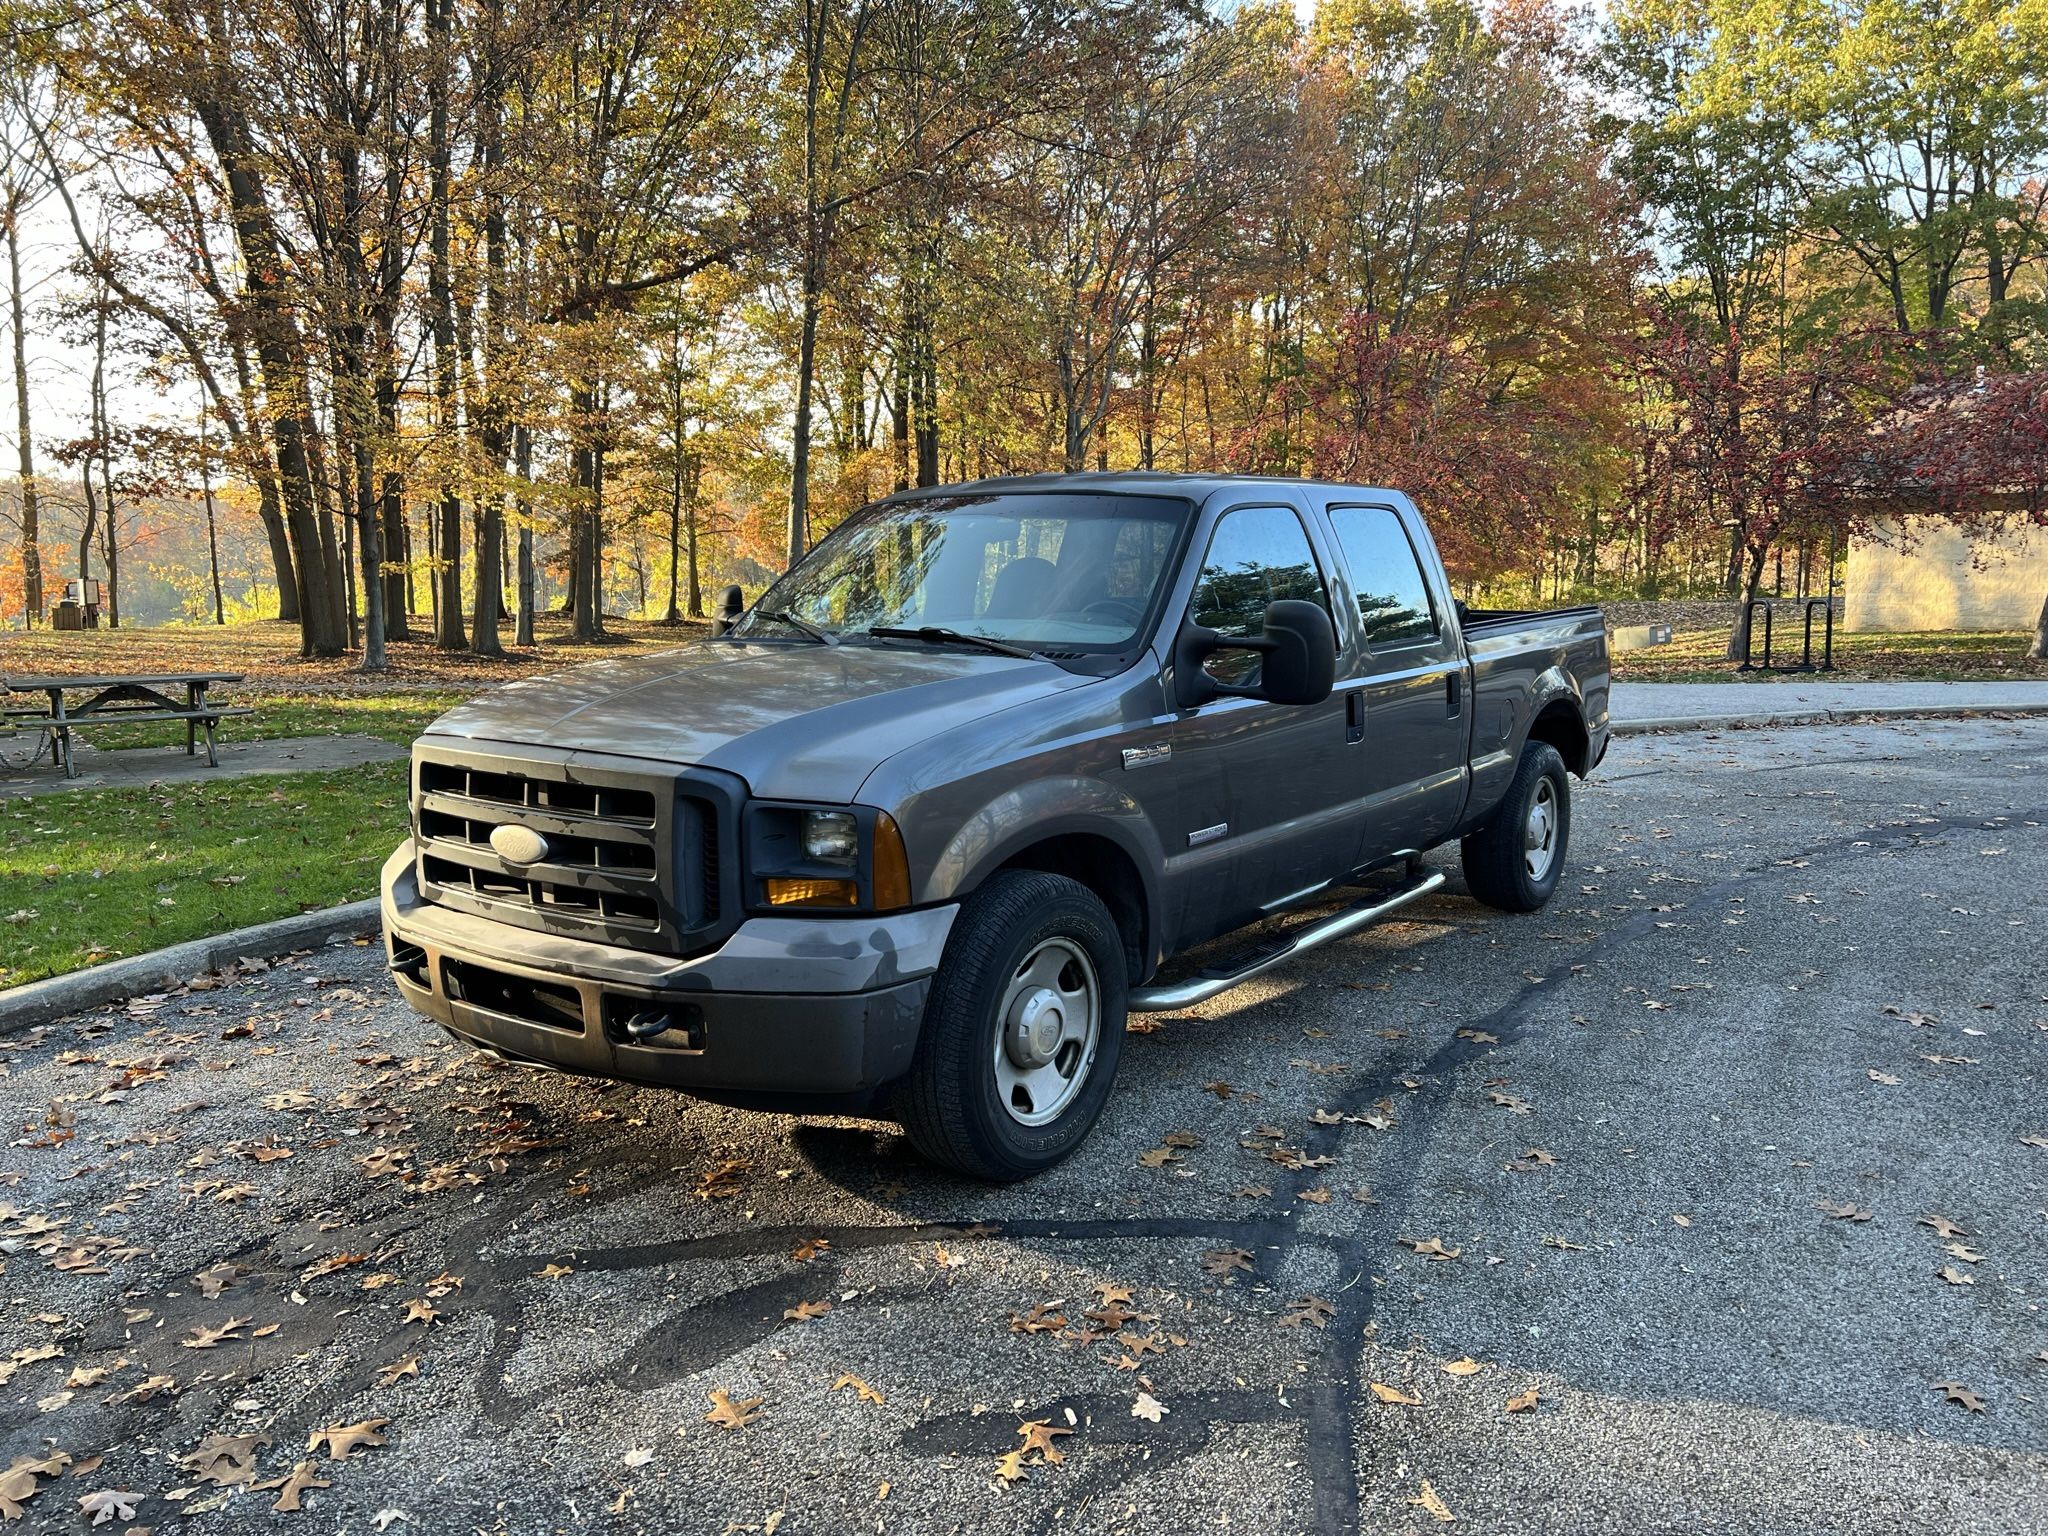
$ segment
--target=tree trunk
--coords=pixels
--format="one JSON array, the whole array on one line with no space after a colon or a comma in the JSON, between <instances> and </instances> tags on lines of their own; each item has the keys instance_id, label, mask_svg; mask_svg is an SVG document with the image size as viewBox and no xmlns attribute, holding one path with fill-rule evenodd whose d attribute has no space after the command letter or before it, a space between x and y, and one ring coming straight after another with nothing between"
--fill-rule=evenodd
<instances>
[{"instance_id":1,"label":"tree trunk","mask_svg":"<svg viewBox=\"0 0 2048 1536\"><path fill-rule=\"evenodd\" d=\"M201 422L201 436L199 464L202 484L202 497L206 517L210 572L217 626L225 626L224 607L218 548L216 512L206 449L204 426L205 416L202 407Z\"/></svg>"},{"instance_id":2,"label":"tree trunk","mask_svg":"<svg viewBox=\"0 0 2048 1536\"><path fill-rule=\"evenodd\" d=\"M514 644L530 648L536 644L535 624L536 580L531 506L522 493L518 508L517 575L518 597ZM522 424L514 428L514 469L521 485L529 484L531 475L531 443L529 429Z\"/></svg>"},{"instance_id":3,"label":"tree trunk","mask_svg":"<svg viewBox=\"0 0 2048 1536\"><path fill-rule=\"evenodd\" d=\"M792 469L787 525L787 561L792 567L804 552L808 542L808 501L813 379L821 293L819 262L814 254L806 259L802 296L802 315L799 345L797 390L792 439Z\"/></svg>"},{"instance_id":4,"label":"tree trunk","mask_svg":"<svg viewBox=\"0 0 2048 1536\"><path fill-rule=\"evenodd\" d=\"M104 518L102 526L102 556L107 572L106 610L110 629L120 628L118 509L111 477L112 437L107 408L104 374L107 336L107 304L105 292L100 290L95 311L94 365L90 392L92 430L98 446ZM81 467L89 487L92 466L90 458Z\"/></svg>"},{"instance_id":5,"label":"tree trunk","mask_svg":"<svg viewBox=\"0 0 2048 1536\"><path fill-rule=\"evenodd\" d=\"M242 410L243 431L237 446L258 492L258 514L266 535L279 592L279 620L297 625L301 619L293 553L281 508L275 464L267 443L257 425L262 419L243 326L238 318L228 329Z\"/></svg>"},{"instance_id":6,"label":"tree trunk","mask_svg":"<svg viewBox=\"0 0 2048 1536\"><path fill-rule=\"evenodd\" d=\"M663 622L669 625L679 624L681 617L678 605L683 499L682 480L683 470L680 447L682 436L679 422L674 439L675 444L668 537L669 569L667 607Z\"/></svg>"},{"instance_id":7,"label":"tree trunk","mask_svg":"<svg viewBox=\"0 0 2048 1536\"><path fill-rule=\"evenodd\" d=\"M703 619L704 613L699 558L699 522L698 493L701 476L701 460L693 453L691 461L691 482L685 502L685 546L687 566L687 612L692 619Z\"/></svg>"},{"instance_id":8,"label":"tree trunk","mask_svg":"<svg viewBox=\"0 0 2048 1536\"><path fill-rule=\"evenodd\" d=\"M1751 615L1750 604L1756 600L1769 551L1768 545L1758 545L1747 548L1746 573L1742 579L1740 606L1727 649L1727 659L1739 662L1743 659L1749 643Z\"/></svg>"},{"instance_id":9,"label":"tree trunk","mask_svg":"<svg viewBox=\"0 0 2048 1536\"><path fill-rule=\"evenodd\" d=\"M451 0L428 0L426 18L435 58L429 81L430 104L429 145L431 221L428 280L434 365L434 392L444 455L453 452L461 437L457 401L457 354L450 254L451 158L449 140L448 79L451 43ZM436 553L437 591L435 645L442 650L463 650L469 645L462 624L461 552L462 503L458 487L451 477L441 486L438 545Z\"/></svg>"},{"instance_id":10,"label":"tree trunk","mask_svg":"<svg viewBox=\"0 0 2048 1536\"><path fill-rule=\"evenodd\" d=\"M2048 659L2048 598L2044 598L2042 608L2037 620L2033 643L2028 653L2030 659Z\"/></svg>"},{"instance_id":11,"label":"tree trunk","mask_svg":"<svg viewBox=\"0 0 2048 1536\"><path fill-rule=\"evenodd\" d=\"M9 263L13 374L17 403L17 460L22 508L22 551L24 604L27 625L33 627L42 617L44 594L39 522L40 502L33 455L25 339L24 297L19 250L19 211L11 206L6 212Z\"/></svg>"}]
</instances>

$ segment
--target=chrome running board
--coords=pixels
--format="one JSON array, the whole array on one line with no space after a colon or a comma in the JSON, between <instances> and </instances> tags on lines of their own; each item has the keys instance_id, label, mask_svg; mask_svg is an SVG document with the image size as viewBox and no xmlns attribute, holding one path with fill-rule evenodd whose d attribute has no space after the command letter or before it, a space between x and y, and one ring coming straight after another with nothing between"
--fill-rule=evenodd
<instances>
[{"instance_id":1,"label":"chrome running board","mask_svg":"<svg viewBox=\"0 0 2048 1536\"><path fill-rule=\"evenodd\" d=\"M1128 1008L1138 1012L1156 1012L1188 1007L1236 987L1297 956L1375 924L1396 911L1443 886L1447 877L1440 871L1433 871L1391 892L1345 908L1331 916L1266 941L1229 968L1217 967L1205 970L1185 981L1136 989L1129 995Z\"/></svg>"}]
</instances>

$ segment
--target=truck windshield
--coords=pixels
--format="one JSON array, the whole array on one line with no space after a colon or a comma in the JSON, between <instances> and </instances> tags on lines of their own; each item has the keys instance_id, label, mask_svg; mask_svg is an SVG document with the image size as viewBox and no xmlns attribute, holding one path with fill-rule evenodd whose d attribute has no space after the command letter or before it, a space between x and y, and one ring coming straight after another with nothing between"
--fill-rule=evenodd
<instances>
[{"instance_id":1,"label":"truck windshield","mask_svg":"<svg viewBox=\"0 0 2048 1536\"><path fill-rule=\"evenodd\" d=\"M842 641L880 630L951 630L1037 651L1097 654L1130 650L1152 618L1166 571L1193 508L1186 499L1127 494L1040 492L991 492L879 504L856 513L770 588L734 629L734 635L794 639L793 621Z\"/></svg>"}]
</instances>

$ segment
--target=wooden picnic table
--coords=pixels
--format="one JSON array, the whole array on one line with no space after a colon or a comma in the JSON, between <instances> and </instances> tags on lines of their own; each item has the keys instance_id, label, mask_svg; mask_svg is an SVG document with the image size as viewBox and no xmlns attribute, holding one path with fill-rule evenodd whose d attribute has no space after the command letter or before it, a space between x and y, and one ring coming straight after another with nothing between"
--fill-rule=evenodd
<instances>
[{"instance_id":1,"label":"wooden picnic table","mask_svg":"<svg viewBox=\"0 0 2048 1536\"><path fill-rule=\"evenodd\" d=\"M21 677L0 678L0 687L13 694L46 694L46 708L10 708L4 712L9 723L44 733L67 778L78 776L71 737L78 728L167 720L185 723L188 756L195 752L197 737L203 732L210 767L218 765L213 729L222 717L252 713L247 707L225 707L208 703L206 693L211 685L242 682L242 674L212 673L138 673L134 674ZM66 693L87 693L89 697L74 706L67 704ZM183 702L164 690L183 687Z\"/></svg>"}]
</instances>

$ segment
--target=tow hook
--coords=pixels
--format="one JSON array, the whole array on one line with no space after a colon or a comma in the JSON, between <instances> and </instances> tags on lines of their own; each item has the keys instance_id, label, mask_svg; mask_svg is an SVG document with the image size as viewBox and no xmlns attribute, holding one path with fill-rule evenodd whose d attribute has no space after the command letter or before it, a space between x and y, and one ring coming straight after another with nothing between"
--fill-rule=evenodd
<instances>
[{"instance_id":1,"label":"tow hook","mask_svg":"<svg viewBox=\"0 0 2048 1536\"><path fill-rule=\"evenodd\" d=\"M675 1027L675 1020L667 1010L651 1009L633 1014L624 1024L624 1032L631 1038L637 1041L651 1040Z\"/></svg>"}]
</instances>

